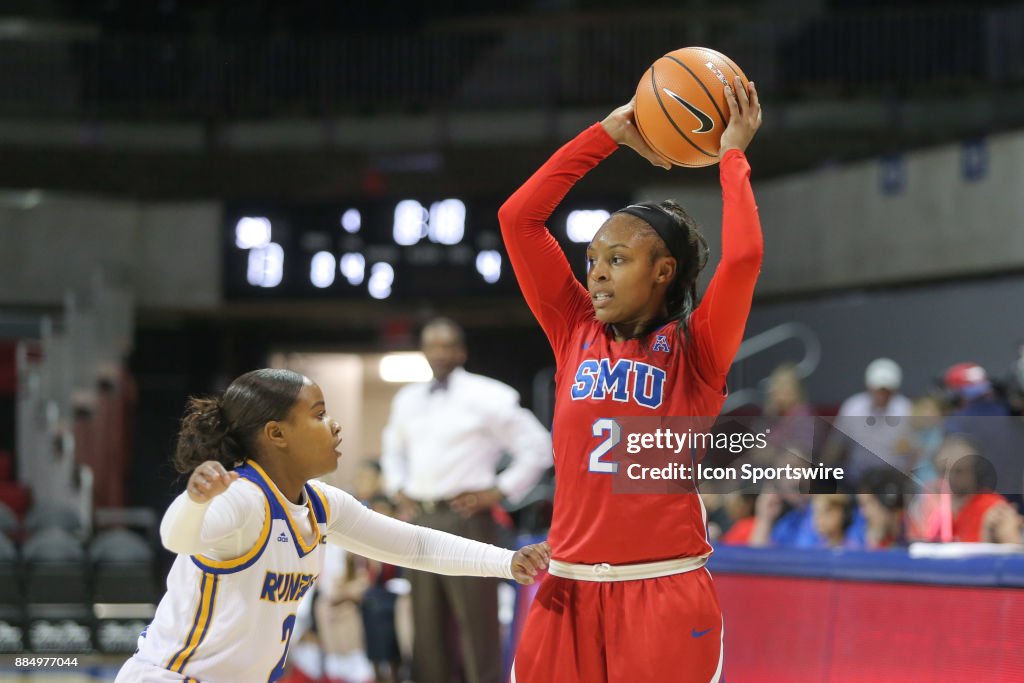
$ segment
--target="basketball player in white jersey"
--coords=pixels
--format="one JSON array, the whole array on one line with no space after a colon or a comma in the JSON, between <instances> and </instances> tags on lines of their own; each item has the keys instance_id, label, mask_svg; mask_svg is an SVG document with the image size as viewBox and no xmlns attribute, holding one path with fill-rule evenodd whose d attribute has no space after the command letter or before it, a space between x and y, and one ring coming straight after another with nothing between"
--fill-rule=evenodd
<instances>
[{"instance_id":1,"label":"basketball player in white jersey","mask_svg":"<svg viewBox=\"0 0 1024 683\"><path fill-rule=\"evenodd\" d=\"M336 469L341 427L328 415L321 389L306 377L290 371L263 369L241 375L216 399L191 399L182 422L174 460L179 472L191 473L186 490L171 505L160 524L164 546L178 554L167 580L167 590L150 625L141 634L137 651L120 670L116 683L191 681L204 683L273 682L283 675L299 600L316 582L323 563L323 543L335 543L349 550L383 562L452 575L471 575L510 578L529 585L539 569L546 568L551 551L546 543L512 551L401 522L370 511L346 492L312 479Z\"/></svg>"}]
</instances>

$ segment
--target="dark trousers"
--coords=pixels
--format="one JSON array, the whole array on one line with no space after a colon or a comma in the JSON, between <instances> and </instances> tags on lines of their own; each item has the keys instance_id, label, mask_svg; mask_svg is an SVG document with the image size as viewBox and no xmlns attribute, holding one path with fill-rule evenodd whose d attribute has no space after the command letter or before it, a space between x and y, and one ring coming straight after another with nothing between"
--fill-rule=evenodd
<instances>
[{"instance_id":1,"label":"dark trousers","mask_svg":"<svg viewBox=\"0 0 1024 683\"><path fill-rule=\"evenodd\" d=\"M445 576L427 572L410 571L414 632L413 659L414 680L419 683L502 683L502 671L497 598L498 579L460 576ZM487 543L494 543L498 534L489 510L465 519L445 506L430 513L423 513L415 520L416 524ZM450 636L452 623L457 629L457 647L453 649ZM460 659L463 676L458 676Z\"/></svg>"}]
</instances>

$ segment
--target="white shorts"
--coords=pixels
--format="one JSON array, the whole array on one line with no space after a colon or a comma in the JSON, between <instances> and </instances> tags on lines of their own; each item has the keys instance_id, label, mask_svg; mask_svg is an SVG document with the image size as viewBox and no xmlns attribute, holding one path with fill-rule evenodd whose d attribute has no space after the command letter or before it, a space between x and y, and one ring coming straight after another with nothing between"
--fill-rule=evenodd
<instances>
[{"instance_id":1,"label":"white shorts","mask_svg":"<svg viewBox=\"0 0 1024 683\"><path fill-rule=\"evenodd\" d=\"M179 683L186 680L183 675L143 661L134 656L127 660L120 670L114 683Z\"/></svg>"}]
</instances>

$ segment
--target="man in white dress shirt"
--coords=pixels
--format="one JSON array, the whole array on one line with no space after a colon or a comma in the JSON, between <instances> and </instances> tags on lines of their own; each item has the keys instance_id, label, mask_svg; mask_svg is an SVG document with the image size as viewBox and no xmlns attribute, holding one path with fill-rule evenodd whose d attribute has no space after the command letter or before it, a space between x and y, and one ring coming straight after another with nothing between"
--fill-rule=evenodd
<instances>
[{"instance_id":1,"label":"man in white dress shirt","mask_svg":"<svg viewBox=\"0 0 1024 683\"><path fill-rule=\"evenodd\" d=\"M403 387L393 400L389 421L384 433L381 460L385 491L395 498L415 523L481 541L496 542L497 529L490 511L504 498L514 503L525 496L552 464L550 435L531 412L520 406L518 392L501 382L465 371L466 350L462 328L449 319L436 319L424 326L420 344L434 375L433 381ZM497 609L497 580L472 577L450 577L412 571L411 576L415 634L413 654L414 678L418 683L452 683L461 665L463 683L500 683L503 678ZM452 622L458 629L459 652L454 652L448 642ZM507 468L497 475L497 465L505 453L512 458Z\"/></svg>"}]
</instances>

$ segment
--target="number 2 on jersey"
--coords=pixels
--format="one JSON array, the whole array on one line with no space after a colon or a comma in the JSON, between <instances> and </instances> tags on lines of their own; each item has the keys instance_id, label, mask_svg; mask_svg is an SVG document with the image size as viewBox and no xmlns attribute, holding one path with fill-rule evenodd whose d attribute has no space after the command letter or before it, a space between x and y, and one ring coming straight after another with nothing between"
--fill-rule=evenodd
<instances>
[{"instance_id":1,"label":"number 2 on jersey","mask_svg":"<svg viewBox=\"0 0 1024 683\"><path fill-rule=\"evenodd\" d=\"M593 423L592 430L593 436L600 437L607 433L606 438L597 445L591 452L589 458L589 471L599 473L616 473L618 469L618 463L613 461L601 459L613 448L617 445L621 438L621 428L616 420L609 418L600 418Z\"/></svg>"},{"instance_id":2,"label":"number 2 on jersey","mask_svg":"<svg viewBox=\"0 0 1024 683\"><path fill-rule=\"evenodd\" d=\"M284 644L284 652L277 664L268 677L268 683L273 683L282 677L285 672L285 665L290 644L290 638L294 629L296 620L296 614L291 614L286 618L282 624L282 641Z\"/></svg>"}]
</instances>

